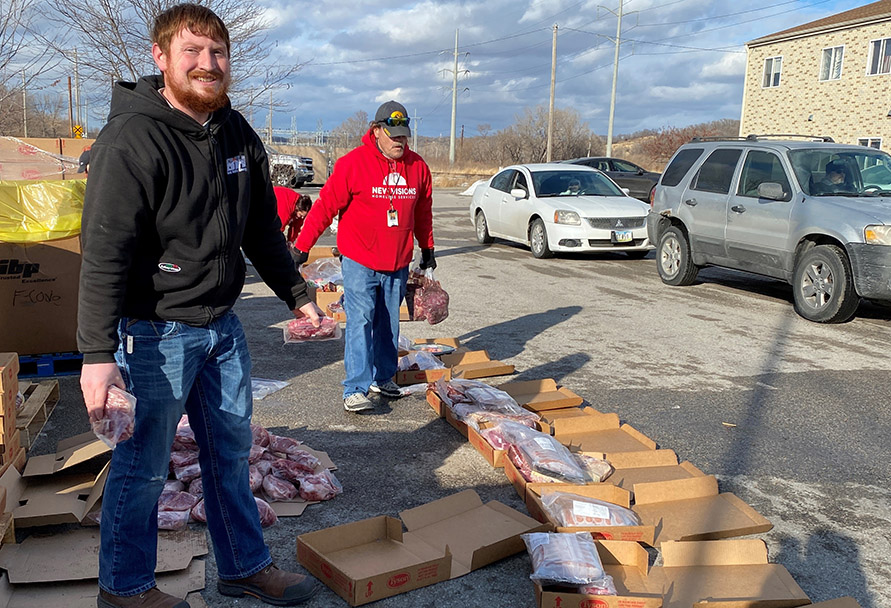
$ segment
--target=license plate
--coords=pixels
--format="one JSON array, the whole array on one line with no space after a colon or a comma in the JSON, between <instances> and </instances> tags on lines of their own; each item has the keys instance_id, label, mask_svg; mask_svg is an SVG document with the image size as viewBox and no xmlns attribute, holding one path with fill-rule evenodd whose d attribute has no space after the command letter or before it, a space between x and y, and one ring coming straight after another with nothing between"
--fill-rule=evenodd
<instances>
[{"instance_id":1,"label":"license plate","mask_svg":"<svg viewBox=\"0 0 891 608\"><path fill-rule=\"evenodd\" d=\"M632 232L633 231L627 230L623 231L613 231L612 235L613 237L613 241L617 243L625 243L633 241Z\"/></svg>"}]
</instances>

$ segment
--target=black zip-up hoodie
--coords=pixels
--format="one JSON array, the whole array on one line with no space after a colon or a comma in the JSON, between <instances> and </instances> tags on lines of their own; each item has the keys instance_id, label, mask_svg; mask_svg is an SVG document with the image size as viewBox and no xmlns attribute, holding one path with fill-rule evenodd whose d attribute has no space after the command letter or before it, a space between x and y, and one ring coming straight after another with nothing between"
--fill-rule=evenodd
<instances>
[{"instance_id":1,"label":"black zip-up hoodie","mask_svg":"<svg viewBox=\"0 0 891 608\"><path fill-rule=\"evenodd\" d=\"M204 127L182 112L171 107L159 93L164 78L152 75L133 83L117 82L113 91L109 119L91 149L90 172L86 189L81 237L83 254L78 313L78 345L86 363L111 362L118 343L117 325L120 318L176 321L202 327L231 310L244 284L245 265L242 248L261 277L292 310L309 302L304 281L298 274L282 234L263 144L242 116L228 106L214 113Z\"/></svg>"}]
</instances>

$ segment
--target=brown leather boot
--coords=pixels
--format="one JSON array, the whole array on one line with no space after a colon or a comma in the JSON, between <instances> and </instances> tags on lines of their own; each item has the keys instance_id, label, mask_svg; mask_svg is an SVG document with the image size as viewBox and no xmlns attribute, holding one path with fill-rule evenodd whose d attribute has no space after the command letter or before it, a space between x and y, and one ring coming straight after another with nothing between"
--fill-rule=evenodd
<instances>
[{"instance_id":1,"label":"brown leather boot","mask_svg":"<svg viewBox=\"0 0 891 608\"><path fill-rule=\"evenodd\" d=\"M224 595L234 597L249 595L275 606L293 606L309 600L317 591L318 587L314 579L299 574L282 571L273 564L263 570L249 577L232 580L219 579L218 584L218 591Z\"/></svg>"},{"instance_id":2,"label":"brown leather boot","mask_svg":"<svg viewBox=\"0 0 891 608\"><path fill-rule=\"evenodd\" d=\"M190 604L183 600L162 592L156 587L138 595L125 597L117 596L101 590L97 598L97 604L98 608L190 608Z\"/></svg>"}]
</instances>

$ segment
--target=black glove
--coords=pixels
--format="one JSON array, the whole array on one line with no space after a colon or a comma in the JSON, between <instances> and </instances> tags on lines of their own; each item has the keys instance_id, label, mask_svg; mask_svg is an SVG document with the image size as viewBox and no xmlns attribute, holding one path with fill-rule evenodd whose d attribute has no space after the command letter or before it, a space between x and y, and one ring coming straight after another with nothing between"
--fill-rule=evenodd
<instances>
[{"instance_id":1,"label":"black glove","mask_svg":"<svg viewBox=\"0 0 891 608\"><path fill-rule=\"evenodd\" d=\"M421 249L421 260L418 267L422 270L432 269L431 270L435 269L437 265L434 254L434 248L428 249Z\"/></svg>"},{"instance_id":2,"label":"black glove","mask_svg":"<svg viewBox=\"0 0 891 608\"><path fill-rule=\"evenodd\" d=\"M308 259L308 253L307 253L295 248L291 248L290 252L296 266L299 266L305 263Z\"/></svg>"}]
</instances>

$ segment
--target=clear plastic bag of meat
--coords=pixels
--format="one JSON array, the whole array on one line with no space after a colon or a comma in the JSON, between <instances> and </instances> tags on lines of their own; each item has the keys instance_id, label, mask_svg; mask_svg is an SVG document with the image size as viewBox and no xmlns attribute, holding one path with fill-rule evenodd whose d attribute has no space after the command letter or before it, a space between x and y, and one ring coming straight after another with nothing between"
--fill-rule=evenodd
<instances>
[{"instance_id":1,"label":"clear plastic bag of meat","mask_svg":"<svg viewBox=\"0 0 891 608\"><path fill-rule=\"evenodd\" d=\"M277 477L273 474L269 474L263 478L262 487L267 497L272 501L287 501L295 499L298 494L298 490L293 483Z\"/></svg>"},{"instance_id":2,"label":"clear plastic bag of meat","mask_svg":"<svg viewBox=\"0 0 891 608\"><path fill-rule=\"evenodd\" d=\"M256 465L249 465L249 485L252 492L256 492L260 490L262 486L262 481L264 476L259 470Z\"/></svg>"},{"instance_id":3,"label":"clear plastic bag of meat","mask_svg":"<svg viewBox=\"0 0 891 608\"><path fill-rule=\"evenodd\" d=\"M319 341L336 340L342 338L342 332L338 323L332 318L325 316L319 318L320 326L316 328L308 317L303 317L289 321L283 332L285 344L312 341Z\"/></svg>"},{"instance_id":4,"label":"clear plastic bag of meat","mask_svg":"<svg viewBox=\"0 0 891 608\"><path fill-rule=\"evenodd\" d=\"M345 311L343 303L343 294L338 299L329 303L326 307L326 311L329 316L333 316L339 313L344 313Z\"/></svg>"},{"instance_id":5,"label":"clear plastic bag of meat","mask_svg":"<svg viewBox=\"0 0 891 608\"><path fill-rule=\"evenodd\" d=\"M171 450L171 464L175 467L185 467L185 466L197 463L199 454L198 450Z\"/></svg>"},{"instance_id":6,"label":"clear plastic bag of meat","mask_svg":"<svg viewBox=\"0 0 891 608\"><path fill-rule=\"evenodd\" d=\"M162 492L158 502L158 511L190 511L200 499L198 497L187 492Z\"/></svg>"},{"instance_id":7,"label":"clear plastic bag of meat","mask_svg":"<svg viewBox=\"0 0 891 608\"><path fill-rule=\"evenodd\" d=\"M205 504L203 497L190 511L190 515L193 520L203 523L206 523L206 519Z\"/></svg>"},{"instance_id":8,"label":"clear plastic bag of meat","mask_svg":"<svg viewBox=\"0 0 891 608\"><path fill-rule=\"evenodd\" d=\"M425 351L417 351L413 350L398 359L397 370L402 371L440 369L446 367L439 358Z\"/></svg>"},{"instance_id":9,"label":"clear plastic bag of meat","mask_svg":"<svg viewBox=\"0 0 891 608\"><path fill-rule=\"evenodd\" d=\"M203 497L203 482L201 477L198 477L190 482L187 489L188 493L200 499Z\"/></svg>"},{"instance_id":10,"label":"clear plastic bag of meat","mask_svg":"<svg viewBox=\"0 0 891 608\"><path fill-rule=\"evenodd\" d=\"M305 451L300 441L290 437L280 436L270 433L269 436L270 442L269 440L268 451L278 454L283 454L298 453L302 451Z\"/></svg>"},{"instance_id":11,"label":"clear plastic bag of meat","mask_svg":"<svg viewBox=\"0 0 891 608\"><path fill-rule=\"evenodd\" d=\"M112 385L108 390L103 414L100 419L91 422L92 430L97 437L112 449L119 443L130 438L133 434L135 419L136 397L130 393Z\"/></svg>"},{"instance_id":12,"label":"clear plastic bag of meat","mask_svg":"<svg viewBox=\"0 0 891 608\"><path fill-rule=\"evenodd\" d=\"M515 400L506 392L479 381L459 379L449 380L438 379L435 384L435 391L451 410L455 417L479 430L481 422L494 422L508 420L531 427L535 427L541 416L519 406Z\"/></svg>"},{"instance_id":13,"label":"clear plastic bag of meat","mask_svg":"<svg viewBox=\"0 0 891 608\"><path fill-rule=\"evenodd\" d=\"M508 452L512 462L520 469L521 473L526 473L518 463L518 459L532 471L562 482L585 484L593 481L585 469L580 466L569 450L553 437L541 432L510 421L499 422L503 436L511 445ZM526 477L528 481L537 481Z\"/></svg>"},{"instance_id":14,"label":"clear plastic bag of meat","mask_svg":"<svg viewBox=\"0 0 891 608\"><path fill-rule=\"evenodd\" d=\"M251 466L255 468L263 476L271 473L272 464L272 460L261 459L261 460Z\"/></svg>"},{"instance_id":15,"label":"clear plastic bag of meat","mask_svg":"<svg viewBox=\"0 0 891 608\"><path fill-rule=\"evenodd\" d=\"M594 541L589 533L529 533L521 535L525 543L532 560L533 574L529 577L543 586L555 584L588 585L602 580L606 575Z\"/></svg>"},{"instance_id":16,"label":"clear plastic bag of meat","mask_svg":"<svg viewBox=\"0 0 891 608\"><path fill-rule=\"evenodd\" d=\"M407 282L406 301L411 317L415 321L425 320L430 324L436 324L446 319L448 315L449 296L438 281L434 280L433 269L424 270L416 269L411 272Z\"/></svg>"},{"instance_id":17,"label":"clear plastic bag of meat","mask_svg":"<svg viewBox=\"0 0 891 608\"><path fill-rule=\"evenodd\" d=\"M314 472L321 463L319 459L312 454L304 450L300 450L293 452L287 454L287 459L295 463L305 471L310 473Z\"/></svg>"},{"instance_id":18,"label":"clear plastic bag of meat","mask_svg":"<svg viewBox=\"0 0 891 608\"><path fill-rule=\"evenodd\" d=\"M184 483L179 480L173 479L175 480L165 480L163 487L163 492L176 492L185 491L186 487Z\"/></svg>"},{"instance_id":19,"label":"clear plastic bag of meat","mask_svg":"<svg viewBox=\"0 0 891 608\"><path fill-rule=\"evenodd\" d=\"M311 501L322 501L330 499L343 492L343 486L329 470L325 469L319 473L303 476L299 481L299 494L304 500Z\"/></svg>"},{"instance_id":20,"label":"clear plastic bag of meat","mask_svg":"<svg viewBox=\"0 0 891 608\"><path fill-rule=\"evenodd\" d=\"M158 530L182 530L187 528L190 515L190 510L182 511L158 511Z\"/></svg>"},{"instance_id":21,"label":"clear plastic bag of meat","mask_svg":"<svg viewBox=\"0 0 891 608\"><path fill-rule=\"evenodd\" d=\"M197 450L198 446L195 438L194 431L191 429L187 415L183 415L178 423L173 443L172 450Z\"/></svg>"},{"instance_id":22,"label":"clear plastic bag of meat","mask_svg":"<svg viewBox=\"0 0 891 608\"><path fill-rule=\"evenodd\" d=\"M603 578L590 584L579 586L577 592L586 595L599 596L614 595L618 595L613 578L609 575L604 575Z\"/></svg>"},{"instance_id":23,"label":"clear plastic bag of meat","mask_svg":"<svg viewBox=\"0 0 891 608\"><path fill-rule=\"evenodd\" d=\"M268 447L270 442L270 434L263 426L251 423L250 427L252 434L252 444L262 447Z\"/></svg>"},{"instance_id":24,"label":"clear plastic bag of meat","mask_svg":"<svg viewBox=\"0 0 891 608\"><path fill-rule=\"evenodd\" d=\"M260 519L261 527L266 528L273 525L277 522L277 515L269 504L261 498L254 497L256 502Z\"/></svg>"},{"instance_id":25,"label":"clear plastic bag of meat","mask_svg":"<svg viewBox=\"0 0 891 608\"><path fill-rule=\"evenodd\" d=\"M253 464L262 459L265 452L267 452L267 448L254 444L252 444L249 451L248 460L249 464Z\"/></svg>"},{"instance_id":26,"label":"clear plastic bag of meat","mask_svg":"<svg viewBox=\"0 0 891 608\"><path fill-rule=\"evenodd\" d=\"M194 463L181 467L173 467L173 473L176 478L184 483L188 483L195 479L200 477L201 473L200 467L198 463Z\"/></svg>"},{"instance_id":27,"label":"clear plastic bag of meat","mask_svg":"<svg viewBox=\"0 0 891 608\"><path fill-rule=\"evenodd\" d=\"M557 491L547 493L542 496L542 503L545 510L560 526L567 527L598 526L636 526L641 525L641 520L634 511L605 501L568 492Z\"/></svg>"},{"instance_id":28,"label":"clear plastic bag of meat","mask_svg":"<svg viewBox=\"0 0 891 608\"><path fill-rule=\"evenodd\" d=\"M307 264L302 265L299 270L304 279L308 285L324 290L331 291L335 290L332 286L343 285L342 265L339 257L324 257Z\"/></svg>"},{"instance_id":29,"label":"clear plastic bag of meat","mask_svg":"<svg viewBox=\"0 0 891 608\"><path fill-rule=\"evenodd\" d=\"M608 461L600 459L582 452L574 452L573 456L576 460L582 469L586 471L593 481L597 482L601 482L607 479L613 473L614 468Z\"/></svg>"},{"instance_id":30,"label":"clear plastic bag of meat","mask_svg":"<svg viewBox=\"0 0 891 608\"><path fill-rule=\"evenodd\" d=\"M312 473L312 470L307 470L302 463L295 462L288 459L278 459L272 462L271 474L276 477L291 482L296 482L302 477L307 474Z\"/></svg>"}]
</instances>

